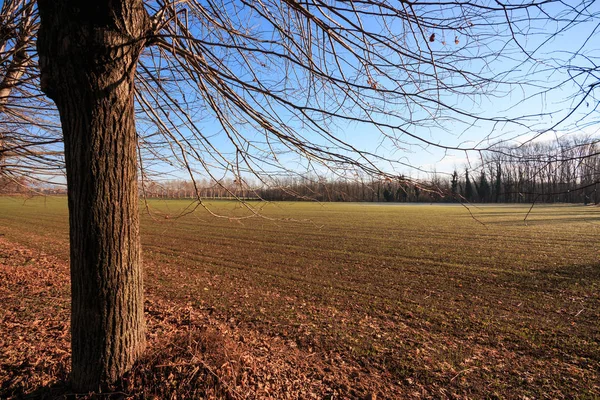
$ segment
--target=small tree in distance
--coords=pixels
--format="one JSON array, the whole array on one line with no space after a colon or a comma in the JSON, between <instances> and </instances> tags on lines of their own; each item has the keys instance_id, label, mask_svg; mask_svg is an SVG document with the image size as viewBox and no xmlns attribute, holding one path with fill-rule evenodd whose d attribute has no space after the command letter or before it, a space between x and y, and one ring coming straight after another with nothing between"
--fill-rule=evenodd
<instances>
[{"instance_id":1,"label":"small tree in distance","mask_svg":"<svg viewBox=\"0 0 600 400\"><path fill-rule=\"evenodd\" d=\"M456 170L454 170L451 179L451 193L453 201L456 201L458 197L459 193L458 182L458 174Z\"/></svg>"},{"instance_id":2,"label":"small tree in distance","mask_svg":"<svg viewBox=\"0 0 600 400\"><path fill-rule=\"evenodd\" d=\"M552 24L557 28L542 38L546 44L554 35L595 19L586 0L567 6L562 1L542 0L504 3L497 1L408 2L376 1L299 2L294 0L253 2L116 0L91 2L79 0L10 0L3 2L3 27L9 32L24 32L37 39L37 56L31 39L20 45L12 39L0 43L7 64L19 63L19 46L25 46L29 53L29 76L40 76L40 86L9 78L10 88L26 89L32 98L40 98L40 88L55 104L60 116L68 188L72 293L72 384L76 391L96 390L101 384L113 382L131 367L145 348L138 208L138 180L144 181L156 165L176 165L188 171L197 195L196 172L202 171L219 183L219 172L231 175L240 183L250 173L267 185L278 170L299 175L325 167L337 174L357 172L398 179L397 169L408 165L400 158L379 152L377 146L360 147L345 138L344 130L350 125L366 127L394 150L420 145L459 150L481 150L486 147L459 146L426 136L423 131L448 132L449 122L466 127L478 124L526 126L533 116L480 114L472 110L483 95L499 96L515 89L546 91L551 89L517 74L520 69L548 67L559 71L566 63L552 57L538 64L543 45L528 51L525 43L529 30ZM62 159L48 159L35 152L36 167L61 164ZM583 70L573 89L576 93L594 69ZM56 135L46 142L26 139L25 144L56 146ZM31 124L32 118L22 112L14 117ZM467 175L466 198L470 201L473 190ZM583 92L584 98L594 95L592 89ZM0 152L7 147L0 137ZM556 86L561 90L571 79Z\"/></svg>"},{"instance_id":3,"label":"small tree in distance","mask_svg":"<svg viewBox=\"0 0 600 400\"><path fill-rule=\"evenodd\" d=\"M464 196L467 201L472 201L473 199L474 189L473 191L473 186L469 177L469 173L468 169L465 169L465 187L464 192L465 192Z\"/></svg>"},{"instance_id":4,"label":"small tree in distance","mask_svg":"<svg viewBox=\"0 0 600 400\"><path fill-rule=\"evenodd\" d=\"M486 173L482 170L478 181L476 185L477 188L478 198L480 202L486 202L489 200L490 190L490 186L485 174Z\"/></svg>"}]
</instances>

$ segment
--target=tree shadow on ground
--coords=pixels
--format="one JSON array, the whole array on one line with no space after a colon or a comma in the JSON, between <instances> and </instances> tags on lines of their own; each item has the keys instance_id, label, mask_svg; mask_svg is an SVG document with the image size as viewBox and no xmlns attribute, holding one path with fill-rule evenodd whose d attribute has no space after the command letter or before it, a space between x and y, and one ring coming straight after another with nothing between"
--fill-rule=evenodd
<instances>
[{"instance_id":1,"label":"tree shadow on ground","mask_svg":"<svg viewBox=\"0 0 600 400\"><path fill-rule=\"evenodd\" d=\"M574 281L580 281L586 283L587 286L595 282L600 282L600 263L594 264L572 264L550 269L544 269L546 273L557 275Z\"/></svg>"},{"instance_id":2,"label":"tree shadow on ground","mask_svg":"<svg viewBox=\"0 0 600 400\"><path fill-rule=\"evenodd\" d=\"M0 398L5 399L73 399L77 398L72 392L68 377L66 373L60 373L57 379L45 385L36 386L38 382L31 383L31 370L29 365L25 362L19 366L4 367L2 372L7 373L8 378L0 388Z\"/></svg>"},{"instance_id":3,"label":"tree shadow on ground","mask_svg":"<svg viewBox=\"0 0 600 400\"><path fill-rule=\"evenodd\" d=\"M194 329L189 331L174 332L173 336L150 349L146 353L123 378L113 384L104 386L97 393L74 393L70 384L66 364L62 363L58 368L52 369L57 374L53 375L46 371L47 376L52 376L52 382L44 384L34 377L35 369L27 361L20 365L2 366L8 377L0 388L0 399L50 399L79 400L96 399L111 400L157 398L209 398L232 399L236 398L227 382L229 377L215 374L215 364L223 364L227 362L227 355L221 352L223 341L213 334L207 333L205 329Z\"/></svg>"}]
</instances>

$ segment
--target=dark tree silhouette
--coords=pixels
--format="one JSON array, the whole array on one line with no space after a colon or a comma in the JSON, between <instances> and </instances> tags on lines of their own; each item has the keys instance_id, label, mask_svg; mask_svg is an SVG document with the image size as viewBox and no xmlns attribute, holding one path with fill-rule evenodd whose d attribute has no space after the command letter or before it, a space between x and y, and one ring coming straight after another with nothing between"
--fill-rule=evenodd
<instances>
[{"instance_id":1,"label":"dark tree silhouette","mask_svg":"<svg viewBox=\"0 0 600 400\"><path fill-rule=\"evenodd\" d=\"M478 199L481 202L485 202L489 201L490 190L490 186L484 171L482 170L478 181L476 185L477 189Z\"/></svg>"},{"instance_id":2,"label":"dark tree silhouette","mask_svg":"<svg viewBox=\"0 0 600 400\"><path fill-rule=\"evenodd\" d=\"M474 189L473 191L473 186L469 177L469 172L467 168L465 171L465 183L464 196L467 201L472 201L473 199Z\"/></svg>"},{"instance_id":3,"label":"dark tree silhouette","mask_svg":"<svg viewBox=\"0 0 600 400\"><path fill-rule=\"evenodd\" d=\"M453 199L456 200L458 196L458 174L456 170L454 170L451 179L451 194Z\"/></svg>"}]
</instances>

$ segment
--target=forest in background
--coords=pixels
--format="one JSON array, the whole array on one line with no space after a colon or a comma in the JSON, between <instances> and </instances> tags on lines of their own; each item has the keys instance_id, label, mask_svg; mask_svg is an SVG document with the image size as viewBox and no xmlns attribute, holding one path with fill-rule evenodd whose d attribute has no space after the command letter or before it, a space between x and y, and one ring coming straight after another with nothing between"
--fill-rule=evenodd
<instances>
[{"instance_id":1,"label":"forest in background","mask_svg":"<svg viewBox=\"0 0 600 400\"><path fill-rule=\"evenodd\" d=\"M533 202L556 203L599 203L598 186L600 179L600 157L598 140L587 137L571 137L550 142L531 142L524 145L500 148L482 154L475 167L464 166L451 173L431 173L427 179L417 179L401 175L397 180L355 175L350 177L340 176L329 178L307 175L271 177L261 183L227 178L216 181L202 178L195 181L174 179L162 181L148 179L140 181L140 193L147 198L194 198L197 194L202 198L284 201L308 200L330 202L468 202L491 203L529 203ZM14 180L5 177L0 183L0 193L7 194L65 194L65 188L58 186L40 186L21 178Z\"/></svg>"},{"instance_id":2,"label":"forest in background","mask_svg":"<svg viewBox=\"0 0 600 400\"><path fill-rule=\"evenodd\" d=\"M450 174L432 173L427 180L402 176L395 180L388 178L381 179L363 176L327 178L312 176L297 176L271 177L267 183L243 182L229 179L213 182L203 179L195 183L201 198L224 198L261 199L271 201L295 201L300 200L378 202L451 202L518 203L544 202L549 203L599 203L598 186L600 179L600 153L597 139L581 136L560 139L552 142L532 142L517 146L498 147L493 151L482 153L475 167L464 166ZM194 182L182 180L171 180L163 183L152 181L144 185L144 193L151 198L175 198L194 197Z\"/></svg>"}]
</instances>

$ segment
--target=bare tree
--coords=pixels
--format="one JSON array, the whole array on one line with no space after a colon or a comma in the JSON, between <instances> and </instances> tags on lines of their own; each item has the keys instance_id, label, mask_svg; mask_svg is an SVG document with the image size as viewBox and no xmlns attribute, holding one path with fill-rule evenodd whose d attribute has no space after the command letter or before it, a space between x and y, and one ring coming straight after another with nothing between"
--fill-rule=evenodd
<instances>
[{"instance_id":1,"label":"bare tree","mask_svg":"<svg viewBox=\"0 0 600 400\"><path fill-rule=\"evenodd\" d=\"M57 122L55 109L39 90L39 80L35 50L35 37L39 24L35 2L31 0L8 0L3 2L0 16L0 181L14 185L22 182L25 177L29 180L43 180L60 173L63 167L60 126Z\"/></svg>"},{"instance_id":2,"label":"bare tree","mask_svg":"<svg viewBox=\"0 0 600 400\"><path fill-rule=\"evenodd\" d=\"M144 349L143 297L138 222L138 170L142 191L153 172L164 174L166 165L187 170L200 202L200 190L195 180L199 172L217 182L243 182L250 174L266 185L270 177L312 174L320 177L323 167L340 177L370 175L398 180L397 169L415 166L399 153L416 146L456 150L486 150L500 127L528 132L547 111L522 112L523 107L504 111L477 109L477 105L520 92L525 102L553 91L568 91L575 96L574 105L547 128L557 128L575 114L595 90L593 59L584 54L590 42L583 39L581 49L568 53L566 64L559 54L542 56L554 37L598 22L593 0L581 0L575 4L558 0L498 1L304 1L168 1L119 0L92 2L72 0L4 1L2 12L3 46L2 73L8 105L18 87L36 106L20 112L14 133L3 128L0 152L17 160L32 159L39 168L61 166L59 141L51 119L31 117L38 112L49 117L53 114L34 83L39 63L42 91L53 100L60 115L68 188L71 242L73 383L75 390L95 390L101 383L112 382L128 370ZM486 128L479 144L460 144L460 136L438 134ZM366 145L357 145L345 132L351 126L377 135ZM577 64L580 75L568 75ZM565 79L547 80L554 73ZM591 41L596 28L586 33ZM37 39L37 58L32 44Z\"/></svg>"}]
</instances>

